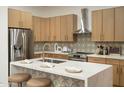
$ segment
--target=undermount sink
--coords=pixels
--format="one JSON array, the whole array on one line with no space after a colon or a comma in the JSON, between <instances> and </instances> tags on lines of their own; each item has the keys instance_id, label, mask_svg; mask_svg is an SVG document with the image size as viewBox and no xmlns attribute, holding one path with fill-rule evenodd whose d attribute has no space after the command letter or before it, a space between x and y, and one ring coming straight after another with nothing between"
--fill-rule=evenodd
<instances>
[{"instance_id":1,"label":"undermount sink","mask_svg":"<svg viewBox=\"0 0 124 93\"><path fill-rule=\"evenodd\" d=\"M57 63L57 64L67 62L65 61L52 59L45 59L44 62ZM41 61L43 62L43 59L40 59L42 60L38 60Z\"/></svg>"}]
</instances>

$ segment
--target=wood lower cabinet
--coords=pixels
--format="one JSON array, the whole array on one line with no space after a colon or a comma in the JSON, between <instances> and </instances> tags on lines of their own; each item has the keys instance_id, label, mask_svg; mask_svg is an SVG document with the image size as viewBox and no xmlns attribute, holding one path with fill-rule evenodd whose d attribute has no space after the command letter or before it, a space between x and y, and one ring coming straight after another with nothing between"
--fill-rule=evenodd
<instances>
[{"instance_id":1,"label":"wood lower cabinet","mask_svg":"<svg viewBox=\"0 0 124 93\"><path fill-rule=\"evenodd\" d=\"M102 58L97 58L99 57L95 58L97 57L88 57L88 62L96 63L105 64L106 63L106 59Z\"/></svg>"},{"instance_id":2,"label":"wood lower cabinet","mask_svg":"<svg viewBox=\"0 0 124 93\"><path fill-rule=\"evenodd\" d=\"M34 53L33 58L39 58L43 55L39 54L35 54Z\"/></svg>"},{"instance_id":3,"label":"wood lower cabinet","mask_svg":"<svg viewBox=\"0 0 124 93\"><path fill-rule=\"evenodd\" d=\"M119 60L108 58L104 58L92 57L88 57L88 62L96 63L107 64L114 66L113 67L113 85L116 86L124 86L124 60Z\"/></svg>"},{"instance_id":4,"label":"wood lower cabinet","mask_svg":"<svg viewBox=\"0 0 124 93\"><path fill-rule=\"evenodd\" d=\"M32 14L29 12L22 11L14 9L9 9L8 12L8 21L9 19L8 23L8 27L10 27L23 28L32 29Z\"/></svg>"},{"instance_id":5,"label":"wood lower cabinet","mask_svg":"<svg viewBox=\"0 0 124 93\"><path fill-rule=\"evenodd\" d=\"M50 53L44 53L44 56L49 58L53 58L64 59L68 59L68 55L62 54L56 54L52 53L54 54ZM34 54L34 58L42 57L42 53L40 54Z\"/></svg>"},{"instance_id":6,"label":"wood lower cabinet","mask_svg":"<svg viewBox=\"0 0 124 93\"><path fill-rule=\"evenodd\" d=\"M112 65L113 67L113 85L115 86L119 86L120 85L119 82L119 74L120 76L119 67L119 60L108 59L107 58L106 63Z\"/></svg>"},{"instance_id":7,"label":"wood lower cabinet","mask_svg":"<svg viewBox=\"0 0 124 93\"><path fill-rule=\"evenodd\" d=\"M120 62L120 86L123 86L124 88L124 61L122 59Z\"/></svg>"}]
</instances>

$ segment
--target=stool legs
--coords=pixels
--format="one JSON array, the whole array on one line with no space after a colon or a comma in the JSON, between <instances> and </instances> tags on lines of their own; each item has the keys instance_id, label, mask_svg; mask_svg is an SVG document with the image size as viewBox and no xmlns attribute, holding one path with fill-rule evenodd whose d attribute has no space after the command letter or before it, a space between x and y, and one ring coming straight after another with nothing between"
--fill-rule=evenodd
<instances>
[{"instance_id":1,"label":"stool legs","mask_svg":"<svg viewBox=\"0 0 124 93\"><path fill-rule=\"evenodd\" d=\"M17 83L18 87L22 87L22 83Z\"/></svg>"},{"instance_id":2,"label":"stool legs","mask_svg":"<svg viewBox=\"0 0 124 93\"><path fill-rule=\"evenodd\" d=\"M9 87L11 87L12 83L11 82L7 82L9 83Z\"/></svg>"}]
</instances>

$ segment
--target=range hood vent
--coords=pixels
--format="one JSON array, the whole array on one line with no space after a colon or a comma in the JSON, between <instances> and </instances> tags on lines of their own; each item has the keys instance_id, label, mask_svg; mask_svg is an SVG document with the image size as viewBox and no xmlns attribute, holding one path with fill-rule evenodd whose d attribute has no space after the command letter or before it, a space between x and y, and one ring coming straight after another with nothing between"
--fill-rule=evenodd
<instances>
[{"instance_id":1,"label":"range hood vent","mask_svg":"<svg viewBox=\"0 0 124 93\"><path fill-rule=\"evenodd\" d=\"M81 28L78 30L73 33L75 34L87 34L91 33L88 29L89 24L88 21L88 9L86 8L82 9L81 10L81 15L80 22Z\"/></svg>"}]
</instances>

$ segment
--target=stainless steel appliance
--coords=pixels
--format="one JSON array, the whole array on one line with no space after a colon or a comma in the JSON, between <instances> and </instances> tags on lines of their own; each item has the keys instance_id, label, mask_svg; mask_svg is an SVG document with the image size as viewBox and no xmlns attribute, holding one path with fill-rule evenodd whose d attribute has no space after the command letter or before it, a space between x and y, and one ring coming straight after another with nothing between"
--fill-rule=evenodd
<instances>
[{"instance_id":1,"label":"stainless steel appliance","mask_svg":"<svg viewBox=\"0 0 124 93\"><path fill-rule=\"evenodd\" d=\"M33 41L32 38L32 31L30 29L26 29L14 28L9 28L9 61L16 61L21 60L28 59L32 57L33 52L32 49L33 51L32 47L33 49L32 44L33 44L32 41Z\"/></svg>"},{"instance_id":2,"label":"stainless steel appliance","mask_svg":"<svg viewBox=\"0 0 124 93\"><path fill-rule=\"evenodd\" d=\"M78 61L87 62L88 60L88 59L87 55L91 54L95 54L94 53L86 52L74 52L76 53L72 53L69 57L69 60Z\"/></svg>"}]
</instances>

